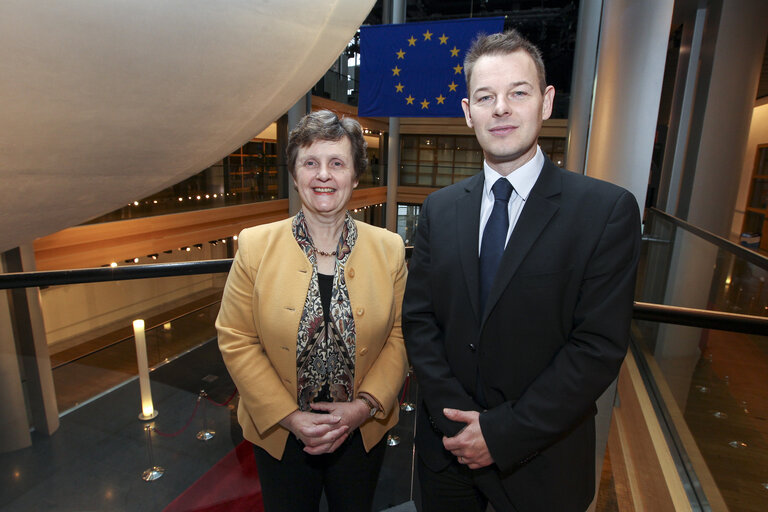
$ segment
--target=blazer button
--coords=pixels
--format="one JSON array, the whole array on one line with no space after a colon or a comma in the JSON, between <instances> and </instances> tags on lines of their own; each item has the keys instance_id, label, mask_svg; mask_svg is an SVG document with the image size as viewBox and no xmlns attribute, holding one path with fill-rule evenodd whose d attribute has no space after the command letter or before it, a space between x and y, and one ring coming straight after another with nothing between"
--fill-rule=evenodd
<instances>
[{"instance_id":1,"label":"blazer button","mask_svg":"<svg viewBox=\"0 0 768 512\"><path fill-rule=\"evenodd\" d=\"M471 343L468 346L471 352L475 352L476 351L476 347L475 344Z\"/></svg>"},{"instance_id":2,"label":"blazer button","mask_svg":"<svg viewBox=\"0 0 768 512\"><path fill-rule=\"evenodd\" d=\"M364 309L365 308L358 308L357 313L358 316L363 316L365 312Z\"/></svg>"},{"instance_id":3,"label":"blazer button","mask_svg":"<svg viewBox=\"0 0 768 512\"><path fill-rule=\"evenodd\" d=\"M363 347L360 351L360 355L363 356L368 352L368 351L367 347Z\"/></svg>"},{"instance_id":4,"label":"blazer button","mask_svg":"<svg viewBox=\"0 0 768 512\"><path fill-rule=\"evenodd\" d=\"M350 278L354 278L355 274L355 272L353 268L349 268L346 273L346 275Z\"/></svg>"}]
</instances>

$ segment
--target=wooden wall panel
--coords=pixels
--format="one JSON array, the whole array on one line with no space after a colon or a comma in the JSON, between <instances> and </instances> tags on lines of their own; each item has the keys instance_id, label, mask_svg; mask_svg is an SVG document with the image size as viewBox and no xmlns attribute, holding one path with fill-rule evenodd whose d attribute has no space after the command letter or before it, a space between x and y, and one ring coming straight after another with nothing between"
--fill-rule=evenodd
<instances>
[{"instance_id":1,"label":"wooden wall panel","mask_svg":"<svg viewBox=\"0 0 768 512\"><path fill-rule=\"evenodd\" d=\"M662 512L690 511L691 507L644 384L631 352L627 357L620 373L618 382L619 404L614 410L611 429L609 436L609 448L614 469L614 479L627 487L632 500L631 510Z\"/></svg>"},{"instance_id":2,"label":"wooden wall panel","mask_svg":"<svg viewBox=\"0 0 768 512\"><path fill-rule=\"evenodd\" d=\"M98 267L114 261L119 263L134 257L142 258L146 255L237 235L243 228L284 219L288 216L288 199L257 203L104 223L72 227L38 239L34 243L37 270L53 270ZM355 189L349 204L350 209L361 208L386 202L386 187Z\"/></svg>"}]
</instances>

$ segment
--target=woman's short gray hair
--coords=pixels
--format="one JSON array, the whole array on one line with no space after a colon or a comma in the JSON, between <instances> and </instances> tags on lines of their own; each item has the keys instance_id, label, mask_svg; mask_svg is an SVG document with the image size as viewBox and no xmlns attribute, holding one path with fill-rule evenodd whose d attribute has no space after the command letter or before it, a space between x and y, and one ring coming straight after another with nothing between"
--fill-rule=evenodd
<instances>
[{"instance_id":1,"label":"woman's short gray hair","mask_svg":"<svg viewBox=\"0 0 768 512\"><path fill-rule=\"evenodd\" d=\"M288 170L295 179L296 164L299 148L306 148L318 140L329 141L338 141L347 136L351 144L355 177L358 181L368 165L366 150L367 146L361 126L355 119L345 117L340 118L330 110L320 110L308 114L300 120L294 129L290 132L288 144L286 149Z\"/></svg>"}]
</instances>

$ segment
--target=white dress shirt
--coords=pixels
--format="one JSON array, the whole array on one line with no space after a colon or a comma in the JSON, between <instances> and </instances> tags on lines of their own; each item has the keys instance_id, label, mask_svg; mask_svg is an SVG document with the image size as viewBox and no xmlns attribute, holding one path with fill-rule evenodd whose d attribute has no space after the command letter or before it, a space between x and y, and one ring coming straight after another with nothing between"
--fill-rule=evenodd
<instances>
[{"instance_id":1,"label":"white dress shirt","mask_svg":"<svg viewBox=\"0 0 768 512\"><path fill-rule=\"evenodd\" d=\"M505 242L505 248L530 192L539 176L545 160L541 150L539 146L533 158L520 167L504 177L484 163L484 186L481 203L479 236L478 243L478 254L479 256L482 242L483 231L492 211L495 198L491 188L497 179L507 179L514 188L508 204L509 226Z\"/></svg>"}]
</instances>

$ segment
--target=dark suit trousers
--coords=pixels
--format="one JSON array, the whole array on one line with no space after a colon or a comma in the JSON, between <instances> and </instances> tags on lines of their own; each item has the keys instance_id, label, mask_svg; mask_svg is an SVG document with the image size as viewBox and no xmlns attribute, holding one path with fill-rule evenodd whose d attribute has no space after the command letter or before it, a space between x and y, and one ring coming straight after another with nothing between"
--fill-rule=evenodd
<instances>
[{"instance_id":1,"label":"dark suit trousers","mask_svg":"<svg viewBox=\"0 0 768 512\"><path fill-rule=\"evenodd\" d=\"M330 512L362 512L371 510L378 477L383 461L386 446L384 438L366 454L361 436L358 430L332 454L310 455L303 451L303 444L291 434L287 441L283 459L277 460L260 447L254 446L255 457L262 493L265 512L318 512L323 490L326 495Z\"/></svg>"},{"instance_id":2,"label":"dark suit trousers","mask_svg":"<svg viewBox=\"0 0 768 512\"><path fill-rule=\"evenodd\" d=\"M436 472L428 468L418 456L418 473L422 495L420 512L485 512L490 501L496 512L517 512L508 498L494 469L488 468L477 470L472 470L454 460L443 470Z\"/></svg>"}]
</instances>

